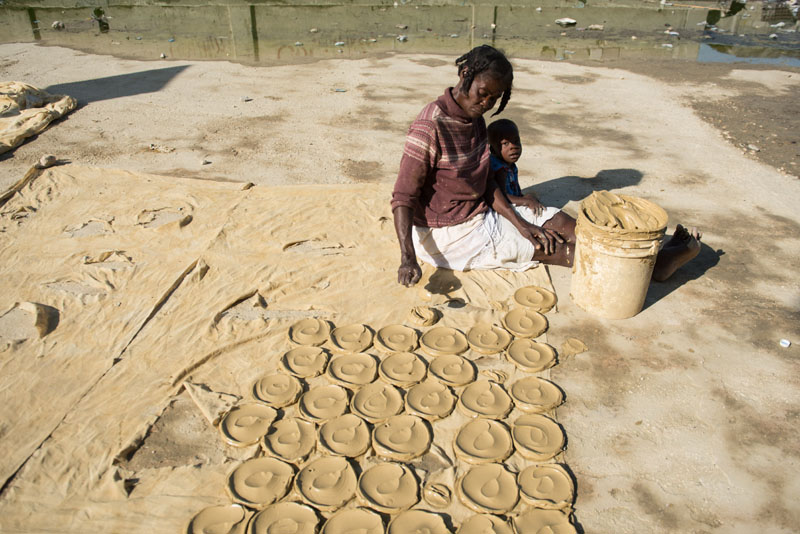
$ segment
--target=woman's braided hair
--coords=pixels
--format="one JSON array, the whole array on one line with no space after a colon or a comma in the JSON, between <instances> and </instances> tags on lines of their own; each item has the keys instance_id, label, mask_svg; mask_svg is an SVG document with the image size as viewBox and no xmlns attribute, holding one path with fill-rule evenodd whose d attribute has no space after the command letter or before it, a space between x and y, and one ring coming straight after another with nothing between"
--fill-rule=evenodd
<instances>
[{"instance_id":1,"label":"woman's braided hair","mask_svg":"<svg viewBox=\"0 0 800 534\"><path fill-rule=\"evenodd\" d=\"M458 58L455 62L458 68L458 75L463 74L462 90L468 91L476 75L482 72L490 72L494 74L500 79L507 79L509 83L501 98L500 104L496 112L492 116L501 113L510 99L513 79L513 69L510 63L503 53L488 45L480 45Z\"/></svg>"}]
</instances>

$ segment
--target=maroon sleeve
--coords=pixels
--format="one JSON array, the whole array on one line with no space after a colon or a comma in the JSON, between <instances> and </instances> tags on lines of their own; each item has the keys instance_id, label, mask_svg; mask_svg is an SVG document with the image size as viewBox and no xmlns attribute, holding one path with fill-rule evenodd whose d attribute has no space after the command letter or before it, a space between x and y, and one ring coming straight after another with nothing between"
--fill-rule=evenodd
<instances>
[{"instance_id":1,"label":"maroon sleeve","mask_svg":"<svg viewBox=\"0 0 800 534\"><path fill-rule=\"evenodd\" d=\"M399 206L407 206L416 211L419 207L419 199L422 188L426 180L434 170L440 154L437 132L433 121L417 119L409 128L398 175L393 192L391 204L393 210Z\"/></svg>"}]
</instances>

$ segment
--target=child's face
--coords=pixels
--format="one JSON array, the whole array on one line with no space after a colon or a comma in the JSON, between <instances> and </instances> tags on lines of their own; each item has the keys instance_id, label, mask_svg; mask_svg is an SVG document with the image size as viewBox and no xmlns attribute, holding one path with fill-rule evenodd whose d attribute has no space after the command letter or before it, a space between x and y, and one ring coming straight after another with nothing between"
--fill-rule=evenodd
<instances>
[{"instance_id":1,"label":"child's face","mask_svg":"<svg viewBox=\"0 0 800 534\"><path fill-rule=\"evenodd\" d=\"M492 144L492 148L505 161L509 163L516 163L521 156L522 148L519 134L517 130L508 128L501 132Z\"/></svg>"}]
</instances>

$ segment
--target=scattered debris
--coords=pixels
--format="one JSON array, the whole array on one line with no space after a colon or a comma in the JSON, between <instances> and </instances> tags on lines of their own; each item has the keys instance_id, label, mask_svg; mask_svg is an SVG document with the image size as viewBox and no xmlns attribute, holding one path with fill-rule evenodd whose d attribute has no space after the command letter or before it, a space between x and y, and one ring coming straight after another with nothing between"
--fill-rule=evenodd
<instances>
[{"instance_id":1,"label":"scattered debris","mask_svg":"<svg viewBox=\"0 0 800 534\"><path fill-rule=\"evenodd\" d=\"M405 30L408 29L408 25L402 24L397 24L395 27L401 30Z\"/></svg>"},{"instance_id":2,"label":"scattered debris","mask_svg":"<svg viewBox=\"0 0 800 534\"><path fill-rule=\"evenodd\" d=\"M664 33L671 36L678 36L680 35L679 32L674 31L670 30L666 30Z\"/></svg>"},{"instance_id":3,"label":"scattered debris","mask_svg":"<svg viewBox=\"0 0 800 534\"><path fill-rule=\"evenodd\" d=\"M781 339L779 343L781 347L786 348L788 348L790 345L791 347L791 341L787 339Z\"/></svg>"},{"instance_id":4,"label":"scattered debris","mask_svg":"<svg viewBox=\"0 0 800 534\"><path fill-rule=\"evenodd\" d=\"M52 155L44 155L35 166L40 169L45 169L50 167L54 165L57 161L56 156Z\"/></svg>"},{"instance_id":5,"label":"scattered debris","mask_svg":"<svg viewBox=\"0 0 800 534\"><path fill-rule=\"evenodd\" d=\"M344 44L346 43L342 41L338 41L334 43L334 46L339 47L346 45Z\"/></svg>"},{"instance_id":6,"label":"scattered debris","mask_svg":"<svg viewBox=\"0 0 800 534\"><path fill-rule=\"evenodd\" d=\"M243 96L242 98L241 96L241 101L244 102L249 102L253 100L251 97L247 96Z\"/></svg>"},{"instance_id":7,"label":"scattered debris","mask_svg":"<svg viewBox=\"0 0 800 534\"><path fill-rule=\"evenodd\" d=\"M490 25L493 30L496 29L497 25L494 23L493 23Z\"/></svg>"},{"instance_id":8,"label":"scattered debris","mask_svg":"<svg viewBox=\"0 0 800 534\"><path fill-rule=\"evenodd\" d=\"M51 24L52 29L57 30L61 30L65 29L65 24L61 21L56 20Z\"/></svg>"},{"instance_id":9,"label":"scattered debris","mask_svg":"<svg viewBox=\"0 0 800 534\"><path fill-rule=\"evenodd\" d=\"M334 92L341 93L347 92L347 89L337 88L336 89L335 87Z\"/></svg>"},{"instance_id":10,"label":"scattered debris","mask_svg":"<svg viewBox=\"0 0 800 534\"><path fill-rule=\"evenodd\" d=\"M750 144L749 144L745 147L749 150L753 152L760 152L760 148L758 146Z\"/></svg>"},{"instance_id":11,"label":"scattered debris","mask_svg":"<svg viewBox=\"0 0 800 534\"><path fill-rule=\"evenodd\" d=\"M201 162L201 165L208 165L212 163L210 160L205 157L204 157Z\"/></svg>"},{"instance_id":12,"label":"scattered debris","mask_svg":"<svg viewBox=\"0 0 800 534\"><path fill-rule=\"evenodd\" d=\"M149 150L152 151L162 153L171 153L175 151L175 149L171 147L164 146L159 144L151 143L149 146Z\"/></svg>"},{"instance_id":13,"label":"scattered debris","mask_svg":"<svg viewBox=\"0 0 800 534\"><path fill-rule=\"evenodd\" d=\"M555 23L563 27L567 27L574 26L578 23L575 19L564 17L566 18L560 18L555 20Z\"/></svg>"},{"instance_id":14,"label":"scattered debris","mask_svg":"<svg viewBox=\"0 0 800 534\"><path fill-rule=\"evenodd\" d=\"M165 59L167 57L166 54L162 53L161 52L160 57L161 59Z\"/></svg>"},{"instance_id":15,"label":"scattered debris","mask_svg":"<svg viewBox=\"0 0 800 534\"><path fill-rule=\"evenodd\" d=\"M786 24L786 23L782 21L774 24L769 25L774 28L781 28L785 26Z\"/></svg>"},{"instance_id":16,"label":"scattered debris","mask_svg":"<svg viewBox=\"0 0 800 534\"><path fill-rule=\"evenodd\" d=\"M591 31L604 31L604 25L602 24L590 24L586 29L586 30Z\"/></svg>"},{"instance_id":17,"label":"scattered debris","mask_svg":"<svg viewBox=\"0 0 800 534\"><path fill-rule=\"evenodd\" d=\"M402 42L406 42L408 39L409 38L405 35L398 35L396 39L397 41Z\"/></svg>"},{"instance_id":18,"label":"scattered debris","mask_svg":"<svg viewBox=\"0 0 800 534\"><path fill-rule=\"evenodd\" d=\"M170 38L169 40L168 38L168 42L172 43L176 41L175 40L174 38Z\"/></svg>"},{"instance_id":19,"label":"scattered debris","mask_svg":"<svg viewBox=\"0 0 800 534\"><path fill-rule=\"evenodd\" d=\"M455 34L455 33L450 35L451 38L458 38L459 36L459 34Z\"/></svg>"},{"instance_id":20,"label":"scattered debris","mask_svg":"<svg viewBox=\"0 0 800 534\"><path fill-rule=\"evenodd\" d=\"M536 10L538 12L542 12L542 8L541 7L537 7Z\"/></svg>"},{"instance_id":21,"label":"scattered debris","mask_svg":"<svg viewBox=\"0 0 800 534\"><path fill-rule=\"evenodd\" d=\"M298 41L294 43L294 46L300 47L298 46L303 46L303 43L299 41Z\"/></svg>"},{"instance_id":22,"label":"scattered debris","mask_svg":"<svg viewBox=\"0 0 800 534\"><path fill-rule=\"evenodd\" d=\"M769 35L769 38L773 40L777 40L778 39L778 35L774 33Z\"/></svg>"},{"instance_id":23,"label":"scattered debris","mask_svg":"<svg viewBox=\"0 0 800 534\"><path fill-rule=\"evenodd\" d=\"M309 30L309 33L317 33L319 31L318 28L314 27Z\"/></svg>"},{"instance_id":24,"label":"scattered debris","mask_svg":"<svg viewBox=\"0 0 800 534\"><path fill-rule=\"evenodd\" d=\"M665 48L673 48L673 45L668 43L663 43L661 46Z\"/></svg>"}]
</instances>

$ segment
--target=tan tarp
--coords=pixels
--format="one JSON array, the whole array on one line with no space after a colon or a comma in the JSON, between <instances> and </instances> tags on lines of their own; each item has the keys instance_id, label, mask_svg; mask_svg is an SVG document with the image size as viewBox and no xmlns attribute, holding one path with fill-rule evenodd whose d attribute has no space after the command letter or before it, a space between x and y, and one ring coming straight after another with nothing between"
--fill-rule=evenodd
<instances>
[{"instance_id":1,"label":"tan tarp","mask_svg":"<svg viewBox=\"0 0 800 534\"><path fill-rule=\"evenodd\" d=\"M390 188L380 185L250 187L246 184L170 178L71 165L32 172L0 206L0 451L0 530L4 532L180 532L198 509L228 500L222 482L236 460L255 451L237 451L212 438L221 460L199 455L192 460L136 470L129 463L161 414L183 392L186 381L205 386L188 392L222 402L211 391L249 399L252 381L275 368L287 346L286 329L300 318L318 315L338 325L360 322L375 328L406 321L411 307L427 303L419 288L406 289L396 283L398 252L388 201ZM453 275L445 270L434 273L456 302L434 294L432 303L444 312L441 324L467 329L478 320L499 321L516 288L530 284L550 286L544 267L523 273L487 272ZM485 367L515 372L508 362L490 361Z\"/></svg>"},{"instance_id":2,"label":"tan tarp","mask_svg":"<svg viewBox=\"0 0 800 534\"><path fill-rule=\"evenodd\" d=\"M21 82L0 82L0 154L9 151L21 144L25 139L41 132L53 121L62 117L75 109L78 102L72 97L64 95L53 95Z\"/></svg>"}]
</instances>

